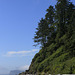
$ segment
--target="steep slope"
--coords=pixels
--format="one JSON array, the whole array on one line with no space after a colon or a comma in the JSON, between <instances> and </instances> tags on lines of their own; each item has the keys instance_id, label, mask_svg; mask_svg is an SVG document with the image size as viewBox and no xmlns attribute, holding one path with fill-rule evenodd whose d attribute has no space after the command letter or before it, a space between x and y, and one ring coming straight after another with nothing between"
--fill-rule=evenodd
<instances>
[{"instance_id":1,"label":"steep slope","mask_svg":"<svg viewBox=\"0 0 75 75\"><path fill-rule=\"evenodd\" d=\"M34 74L37 73L49 73L47 74L52 73L60 74L59 73L63 74L61 73L66 74L75 74L75 45L74 47L75 41L75 35L74 34L69 38L68 39L67 35L65 35L59 39L59 43L52 43L49 47L45 48L43 48L38 52L40 53L37 53L34 57L30 66L29 70L26 71L26 73Z\"/></svg>"},{"instance_id":2,"label":"steep slope","mask_svg":"<svg viewBox=\"0 0 75 75\"><path fill-rule=\"evenodd\" d=\"M38 22L38 27L36 29L37 31L35 32L34 41L35 43L40 44L41 44L42 47L40 51L36 54L32 60L31 64L28 71L27 69L26 72L22 74L19 75L28 74L28 73L31 74L37 74L37 75L41 74L41 75L45 73L48 74L75 74L75 5L74 5L70 2L68 1L70 0L57 0L57 2L54 9L53 5L52 7L51 5L47 10L47 15L46 13L44 20L42 17L41 19L39 23Z\"/></svg>"}]
</instances>

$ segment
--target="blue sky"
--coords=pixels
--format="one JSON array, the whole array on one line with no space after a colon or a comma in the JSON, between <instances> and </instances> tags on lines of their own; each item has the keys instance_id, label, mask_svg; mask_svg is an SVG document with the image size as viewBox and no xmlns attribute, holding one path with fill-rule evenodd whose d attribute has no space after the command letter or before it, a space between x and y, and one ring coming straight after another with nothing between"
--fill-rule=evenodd
<instances>
[{"instance_id":1,"label":"blue sky","mask_svg":"<svg viewBox=\"0 0 75 75\"><path fill-rule=\"evenodd\" d=\"M46 14L46 9L50 6L48 5L52 5L54 6L56 2L56 0L0 0L0 74L5 73L9 73L10 70L14 70L16 69L23 70L27 69L31 62L31 61L34 56L39 50L40 49L38 45L38 47L33 47L34 43L32 38L33 38L35 33L35 29L37 26L40 19ZM74 4L75 4L75 0L71 0Z\"/></svg>"}]
</instances>

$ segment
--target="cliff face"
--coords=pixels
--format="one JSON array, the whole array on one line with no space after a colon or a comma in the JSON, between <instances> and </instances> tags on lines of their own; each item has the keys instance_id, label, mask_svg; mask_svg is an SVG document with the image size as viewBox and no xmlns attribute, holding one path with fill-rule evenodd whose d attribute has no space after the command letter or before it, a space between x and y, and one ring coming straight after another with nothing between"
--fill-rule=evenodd
<instances>
[{"instance_id":1,"label":"cliff face","mask_svg":"<svg viewBox=\"0 0 75 75\"><path fill-rule=\"evenodd\" d=\"M67 35L65 35L59 39L59 43L52 43L49 47L43 48L39 51L40 52L36 54L33 59L30 66L29 70L26 71L26 73L34 74L37 73L42 73L40 74L44 73L53 74L51 73L62 74L75 74L75 35L74 34L69 38L67 38Z\"/></svg>"}]
</instances>

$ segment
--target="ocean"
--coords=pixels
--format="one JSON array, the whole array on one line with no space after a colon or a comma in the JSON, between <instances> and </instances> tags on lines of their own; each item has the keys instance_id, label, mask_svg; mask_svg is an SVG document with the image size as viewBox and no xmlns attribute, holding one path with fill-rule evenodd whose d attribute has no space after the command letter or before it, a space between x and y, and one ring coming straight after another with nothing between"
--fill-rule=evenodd
<instances>
[{"instance_id":1,"label":"ocean","mask_svg":"<svg viewBox=\"0 0 75 75\"><path fill-rule=\"evenodd\" d=\"M10 75L8 74L0 74L1 75Z\"/></svg>"}]
</instances>

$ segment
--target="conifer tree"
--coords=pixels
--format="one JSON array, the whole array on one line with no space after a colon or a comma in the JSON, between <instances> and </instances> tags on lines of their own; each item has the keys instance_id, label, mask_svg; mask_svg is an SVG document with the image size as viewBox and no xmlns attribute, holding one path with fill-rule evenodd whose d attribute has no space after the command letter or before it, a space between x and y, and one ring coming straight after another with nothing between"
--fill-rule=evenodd
<instances>
[{"instance_id":1,"label":"conifer tree","mask_svg":"<svg viewBox=\"0 0 75 75\"><path fill-rule=\"evenodd\" d=\"M53 6L49 5L51 6L46 10L47 12L45 16L46 19L48 23L48 34L49 32L48 37L48 43L50 46L50 42L51 44L54 40L55 36L55 27L54 23L55 13L55 8L54 10Z\"/></svg>"},{"instance_id":2,"label":"conifer tree","mask_svg":"<svg viewBox=\"0 0 75 75\"><path fill-rule=\"evenodd\" d=\"M42 45L42 47L46 47L45 46L47 42L47 38L48 32L47 34L48 30L48 25L46 20L42 18L41 18L40 22L38 24L38 28L35 29L37 29L36 33L34 37L34 42L38 42L37 43Z\"/></svg>"},{"instance_id":3,"label":"conifer tree","mask_svg":"<svg viewBox=\"0 0 75 75\"><path fill-rule=\"evenodd\" d=\"M55 7L56 9L55 20L56 18L57 28L58 35L59 39L62 35L64 35L66 31L66 25L67 21L66 23L67 19L66 16L69 4L69 0L56 0L58 1Z\"/></svg>"},{"instance_id":4,"label":"conifer tree","mask_svg":"<svg viewBox=\"0 0 75 75\"><path fill-rule=\"evenodd\" d=\"M68 8L67 15L67 24L66 28L67 26L67 31L69 34L67 35L71 36L73 31L75 30L75 7L71 2Z\"/></svg>"},{"instance_id":5,"label":"conifer tree","mask_svg":"<svg viewBox=\"0 0 75 75\"><path fill-rule=\"evenodd\" d=\"M74 31L75 27L75 20L74 15L75 17L74 13L75 15L75 6L69 1L71 0L57 0L57 4L56 4L54 9L53 6L51 6L46 10L47 12L45 16L45 19L41 18L40 22L38 23L38 27L35 29L38 30L34 33L36 33L34 37L34 42L35 42L42 45L42 47L48 46L53 43L55 43L55 42L59 44L59 40L63 35L68 33L69 36L70 34L69 38Z\"/></svg>"}]
</instances>

